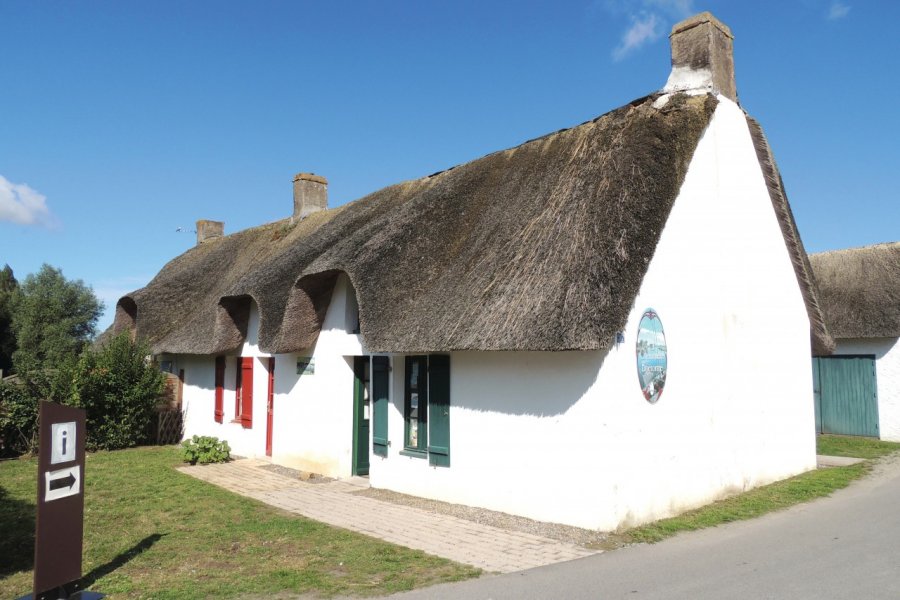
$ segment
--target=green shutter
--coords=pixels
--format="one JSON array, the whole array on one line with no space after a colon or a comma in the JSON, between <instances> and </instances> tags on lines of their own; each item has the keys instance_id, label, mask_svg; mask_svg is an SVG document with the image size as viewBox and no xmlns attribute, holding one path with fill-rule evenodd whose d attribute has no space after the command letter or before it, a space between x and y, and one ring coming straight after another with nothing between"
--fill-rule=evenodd
<instances>
[{"instance_id":1,"label":"green shutter","mask_svg":"<svg viewBox=\"0 0 900 600\"><path fill-rule=\"evenodd\" d=\"M372 360L372 375L373 409L372 421L373 435L373 453L379 456L387 457L388 451L388 427L389 377L390 369L388 356L374 356Z\"/></svg>"},{"instance_id":2,"label":"green shutter","mask_svg":"<svg viewBox=\"0 0 900 600\"><path fill-rule=\"evenodd\" d=\"M436 466L450 466L450 423L449 419L450 399L450 355L430 355L429 360L429 443L428 448L430 464Z\"/></svg>"}]
</instances>

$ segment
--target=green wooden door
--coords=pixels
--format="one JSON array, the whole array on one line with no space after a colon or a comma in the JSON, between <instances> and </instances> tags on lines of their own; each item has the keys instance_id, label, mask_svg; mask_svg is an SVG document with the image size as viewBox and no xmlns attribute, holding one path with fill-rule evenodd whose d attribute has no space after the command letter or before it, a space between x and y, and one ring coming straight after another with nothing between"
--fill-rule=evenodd
<instances>
[{"instance_id":1,"label":"green wooden door","mask_svg":"<svg viewBox=\"0 0 900 600\"><path fill-rule=\"evenodd\" d=\"M429 413L428 424L429 430L428 445L429 461L432 466L450 466L450 425L449 421L450 401L450 355L430 355L429 360Z\"/></svg>"},{"instance_id":2,"label":"green wooden door","mask_svg":"<svg viewBox=\"0 0 900 600\"><path fill-rule=\"evenodd\" d=\"M823 358L814 358L814 389L818 390L817 424L820 433L878 437L879 433L875 363L874 356L836 356Z\"/></svg>"},{"instance_id":3,"label":"green wooden door","mask_svg":"<svg viewBox=\"0 0 900 600\"><path fill-rule=\"evenodd\" d=\"M352 469L354 475L369 475L369 439L370 421L369 374L369 357L354 357L354 393L353 404L354 408L353 447L353 465Z\"/></svg>"}]
</instances>

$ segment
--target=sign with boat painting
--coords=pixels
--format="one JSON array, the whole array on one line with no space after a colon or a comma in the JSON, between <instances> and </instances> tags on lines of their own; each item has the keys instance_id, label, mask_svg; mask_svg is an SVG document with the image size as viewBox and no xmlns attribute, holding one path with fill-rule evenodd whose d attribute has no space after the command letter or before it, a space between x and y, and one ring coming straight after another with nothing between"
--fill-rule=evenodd
<instances>
[{"instance_id":1,"label":"sign with boat painting","mask_svg":"<svg viewBox=\"0 0 900 600\"><path fill-rule=\"evenodd\" d=\"M648 308L644 312L639 324L636 346L636 352L638 377L642 392L646 400L651 403L656 403L659 399L665 386L667 370L667 347L663 327L658 315L652 308Z\"/></svg>"}]
</instances>

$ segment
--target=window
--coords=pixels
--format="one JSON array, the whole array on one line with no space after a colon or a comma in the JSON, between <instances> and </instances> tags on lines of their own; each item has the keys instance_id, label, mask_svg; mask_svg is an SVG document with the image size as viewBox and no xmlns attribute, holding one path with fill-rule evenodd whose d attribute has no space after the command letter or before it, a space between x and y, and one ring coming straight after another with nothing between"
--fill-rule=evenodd
<instances>
[{"instance_id":1,"label":"window","mask_svg":"<svg viewBox=\"0 0 900 600\"><path fill-rule=\"evenodd\" d=\"M430 464L438 466L449 466L449 355L420 355L405 357L404 432L404 450L415 455L428 456Z\"/></svg>"},{"instance_id":2,"label":"window","mask_svg":"<svg viewBox=\"0 0 900 600\"><path fill-rule=\"evenodd\" d=\"M216 357L215 362L215 393L214 416L215 421L219 423L223 423L224 409L224 391L225 369L225 357Z\"/></svg>"},{"instance_id":3,"label":"window","mask_svg":"<svg viewBox=\"0 0 900 600\"><path fill-rule=\"evenodd\" d=\"M235 420L240 422L244 428L252 428L253 382L253 357L237 357L236 362L235 407Z\"/></svg>"}]
</instances>

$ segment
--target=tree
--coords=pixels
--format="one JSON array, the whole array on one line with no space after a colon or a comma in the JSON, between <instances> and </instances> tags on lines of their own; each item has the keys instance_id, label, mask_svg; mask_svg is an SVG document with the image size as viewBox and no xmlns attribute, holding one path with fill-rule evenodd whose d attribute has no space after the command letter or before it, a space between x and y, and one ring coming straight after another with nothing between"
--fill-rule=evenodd
<instances>
[{"instance_id":1,"label":"tree","mask_svg":"<svg viewBox=\"0 0 900 600\"><path fill-rule=\"evenodd\" d=\"M8 263L0 272L0 372L7 375L12 366L12 355L16 348L16 344L11 325L11 307L12 297L17 287L17 281Z\"/></svg>"},{"instance_id":2,"label":"tree","mask_svg":"<svg viewBox=\"0 0 900 600\"><path fill-rule=\"evenodd\" d=\"M12 330L16 338L17 348L13 354L13 365L17 372L33 369L55 368L77 357L96 333L96 324L103 307L90 288L80 280L70 281L65 278L60 270L44 264L38 273L29 275L12 295Z\"/></svg>"},{"instance_id":3,"label":"tree","mask_svg":"<svg viewBox=\"0 0 900 600\"><path fill-rule=\"evenodd\" d=\"M91 450L110 450L130 447L150 441L155 410L164 390L165 376L149 358L150 354L149 346L145 343L133 340L128 333L122 333L104 342L101 347L87 349L78 361L71 379L71 392L69 404L86 409L87 448Z\"/></svg>"}]
</instances>

